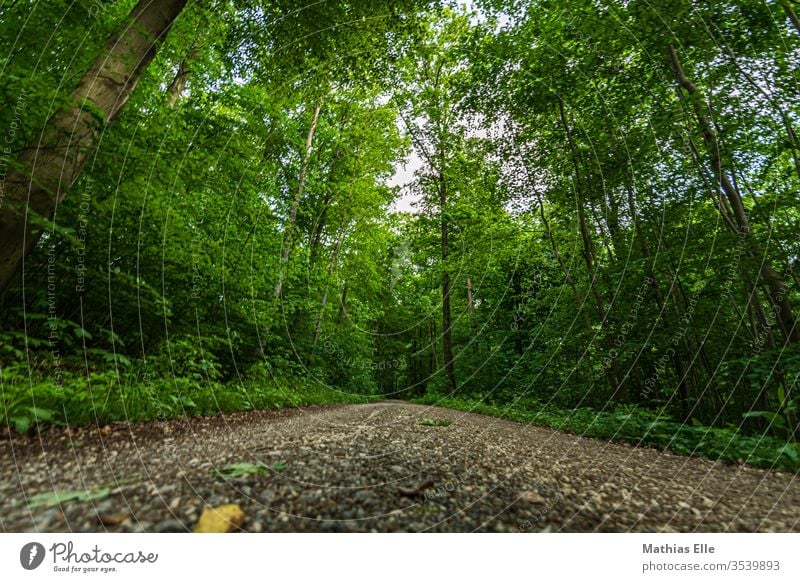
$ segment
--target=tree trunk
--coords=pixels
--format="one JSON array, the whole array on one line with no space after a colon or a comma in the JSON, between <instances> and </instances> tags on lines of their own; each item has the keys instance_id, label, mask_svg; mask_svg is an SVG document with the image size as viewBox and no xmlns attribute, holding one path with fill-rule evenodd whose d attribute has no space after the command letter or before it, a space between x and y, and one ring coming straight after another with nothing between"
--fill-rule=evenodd
<instances>
[{"instance_id":1,"label":"tree trunk","mask_svg":"<svg viewBox=\"0 0 800 582\"><path fill-rule=\"evenodd\" d=\"M177 73L168 87L166 93L166 103L170 108L174 108L186 90L186 86L191 73L191 64L197 58L198 50L195 44L193 44L186 57L180 62Z\"/></svg>"},{"instance_id":2,"label":"tree trunk","mask_svg":"<svg viewBox=\"0 0 800 582\"><path fill-rule=\"evenodd\" d=\"M284 232L283 243L283 247L279 269L278 278L274 291L274 295L277 299L281 294L286 265L289 259L293 242L293 233L296 223L299 206L303 196L311 152L313 147L313 140L323 102L320 100L314 109L305 144L305 150L301 166L296 194L290 209L289 222Z\"/></svg>"},{"instance_id":3,"label":"tree trunk","mask_svg":"<svg viewBox=\"0 0 800 582\"><path fill-rule=\"evenodd\" d=\"M592 331L591 321L587 312L583 307L584 300L571 275L570 270L565 263L561 255L544 208L544 203L538 191L534 190L540 210L540 216L545 227L545 231L555 258L559 264L564 274L566 283L569 285L573 292L577 306L583 315L585 324L588 331Z\"/></svg>"},{"instance_id":4,"label":"tree trunk","mask_svg":"<svg viewBox=\"0 0 800 582\"><path fill-rule=\"evenodd\" d=\"M467 299L467 305L470 321L472 340L472 349L473 353L478 353L478 332L477 321L475 317L475 307L474 302L472 281L471 277L467 277L466 281Z\"/></svg>"},{"instance_id":5,"label":"tree trunk","mask_svg":"<svg viewBox=\"0 0 800 582\"><path fill-rule=\"evenodd\" d=\"M800 34L800 19L788 0L779 0L779 3L799 34Z\"/></svg>"},{"instance_id":6,"label":"tree trunk","mask_svg":"<svg viewBox=\"0 0 800 582\"><path fill-rule=\"evenodd\" d=\"M329 292L328 285L329 281L335 270L337 258L345 235L346 217L346 212L341 219L340 232L331 255L327 271L327 278L321 303L320 309L317 316L315 325L313 338L309 360L313 355L317 345L321 331L322 322Z\"/></svg>"},{"instance_id":7,"label":"tree trunk","mask_svg":"<svg viewBox=\"0 0 800 582\"><path fill-rule=\"evenodd\" d=\"M185 6L187 0L140 0L120 29L107 43L104 50L70 95L70 104L50 118L38 140L24 149L17 159L19 167L7 173L4 196L0 203L0 247L3 251L0 260L0 294L4 293L41 236L42 228L35 216L50 220L70 187L75 183L88 159L96 149L103 131L112 124L133 92L143 72L155 56L158 46L164 39L172 23Z\"/></svg>"},{"instance_id":8,"label":"tree trunk","mask_svg":"<svg viewBox=\"0 0 800 582\"><path fill-rule=\"evenodd\" d=\"M347 308L346 304L347 298L347 282L345 282L342 291L340 299L340 306L339 313L336 321L340 324L344 323L347 319Z\"/></svg>"},{"instance_id":9,"label":"tree trunk","mask_svg":"<svg viewBox=\"0 0 800 582\"><path fill-rule=\"evenodd\" d=\"M452 341L452 333L450 291L450 274L448 268L449 245L448 232L448 221L446 217L447 191L447 184L441 168L439 174L439 185L440 207L442 215L441 222L441 252L443 269L442 274L442 332L444 367L450 391L454 392L457 388Z\"/></svg>"},{"instance_id":10,"label":"tree trunk","mask_svg":"<svg viewBox=\"0 0 800 582\"><path fill-rule=\"evenodd\" d=\"M742 237L748 245L748 254L756 261L761 260L760 274L769 289L773 309L785 334L787 343L800 343L800 332L793 314L785 283L782 278L767 261L752 235L749 222L741 196L730 180L720 154L720 148L715 131L708 118L708 106L702 95L686 75L674 46L670 43L668 50L678 85L694 98L693 103L696 118L705 142L713 172L729 203L735 218L735 225L727 222L737 235Z\"/></svg>"},{"instance_id":11,"label":"tree trunk","mask_svg":"<svg viewBox=\"0 0 800 582\"><path fill-rule=\"evenodd\" d=\"M638 240L641 252L647 261L647 271L648 283L651 288L656 305L659 311L659 317L665 317L666 304L661 290L661 286L653 264L649 262L652 256L649 246L639 223L633 183L630 175L626 170L625 183L629 212L635 235ZM688 375L691 368L691 363L688 370L685 365L680 351L676 350L672 358L674 368L679 384L679 391L684 403L684 412L688 412L686 405L689 396ZM675 306L677 311L677 302L673 302ZM687 348L686 353L690 353Z\"/></svg>"},{"instance_id":12,"label":"tree trunk","mask_svg":"<svg viewBox=\"0 0 800 582\"><path fill-rule=\"evenodd\" d=\"M626 384L622 375L616 358L609 357L614 347L613 340L608 329L607 313L602 298L595 285L595 263L596 257L591 240L586 217L583 189L578 150L572 135L572 131L567 121L563 102L559 97L558 101L560 117L572 155L575 175L575 186L577 197L577 207L579 219L579 227L583 244L582 252L589 276L589 286L595 302L603 331L603 341L610 360L609 375L608 379L613 391L612 397L616 397L623 401L629 401Z\"/></svg>"}]
</instances>

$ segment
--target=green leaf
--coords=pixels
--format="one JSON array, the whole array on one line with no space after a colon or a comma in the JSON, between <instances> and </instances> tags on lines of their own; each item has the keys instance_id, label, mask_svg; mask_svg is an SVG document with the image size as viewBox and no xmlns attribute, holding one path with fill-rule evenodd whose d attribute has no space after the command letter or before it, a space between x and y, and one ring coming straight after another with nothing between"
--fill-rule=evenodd
<instances>
[{"instance_id":1,"label":"green leaf","mask_svg":"<svg viewBox=\"0 0 800 582\"><path fill-rule=\"evenodd\" d=\"M42 420L50 422L53 421L55 412L51 410L37 407L28 407L28 409L37 421Z\"/></svg>"},{"instance_id":2,"label":"green leaf","mask_svg":"<svg viewBox=\"0 0 800 582\"><path fill-rule=\"evenodd\" d=\"M85 338L90 340L92 339L92 335L82 327L78 327L74 328L74 330L75 335L79 338Z\"/></svg>"},{"instance_id":3,"label":"green leaf","mask_svg":"<svg viewBox=\"0 0 800 582\"><path fill-rule=\"evenodd\" d=\"M438 419L424 418L420 424L424 426L430 426L445 427L450 425L451 421L444 419Z\"/></svg>"},{"instance_id":4,"label":"green leaf","mask_svg":"<svg viewBox=\"0 0 800 582\"><path fill-rule=\"evenodd\" d=\"M214 469L211 474L222 479L241 477L248 475L261 475L273 471L278 472L282 471L287 467L287 463L283 461L277 461L271 465L267 465L262 463L253 464L249 463L238 463L227 466L221 469Z\"/></svg>"},{"instance_id":5,"label":"green leaf","mask_svg":"<svg viewBox=\"0 0 800 582\"><path fill-rule=\"evenodd\" d=\"M774 412L768 411L751 411L743 414L743 418L766 418L770 423L772 425L782 429L786 429L786 424L784 418L780 415Z\"/></svg>"},{"instance_id":6,"label":"green leaf","mask_svg":"<svg viewBox=\"0 0 800 582\"><path fill-rule=\"evenodd\" d=\"M28 504L29 509L48 507L61 504L70 501L77 501L84 502L98 500L106 498L110 493L110 488L103 488L93 491L89 490L79 491L56 491L44 493L40 493L31 497Z\"/></svg>"},{"instance_id":7,"label":"green leaf","mask_svg":"<svg viewBox=\"0 0 800 582\"><path fill-rule=\"evenodd\" d=\"M785 455L791 460L796 463L800 463L800 456L797 449L798 445L789 443L786 443L780 450L781 454Z\"/></svg>"},{"instance_id":8,"label":"green leaf","mask_svg":"<svg viewBox=\"0 0 800 582\"><path fill-rule=\"evenodd\" d=\"M14 416L10 418L10 419L14 425L15 430L19 433L24 433L28 431L32 423L32 419L27 416Z\"/></svg>"}]
</instances>

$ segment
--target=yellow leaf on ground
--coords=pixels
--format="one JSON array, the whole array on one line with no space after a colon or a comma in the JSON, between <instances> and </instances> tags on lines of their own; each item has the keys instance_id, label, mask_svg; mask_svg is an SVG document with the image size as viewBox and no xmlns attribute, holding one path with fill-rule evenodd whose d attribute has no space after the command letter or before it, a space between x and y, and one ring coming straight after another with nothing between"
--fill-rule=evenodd
<instances>
[{"instance_id":1,"label":"yellow leaf on ground","mask_svg":"<svg viewBox=\"0 0 800 582\"><path fill-rule=\"evenodd\" d=\"M208 507L204 509L194 529L194 533L228 533L234 531L240 527L244 521L245 515L239 506L235 504L226 504L214 508Z\"/></svg>"}]
</instances>

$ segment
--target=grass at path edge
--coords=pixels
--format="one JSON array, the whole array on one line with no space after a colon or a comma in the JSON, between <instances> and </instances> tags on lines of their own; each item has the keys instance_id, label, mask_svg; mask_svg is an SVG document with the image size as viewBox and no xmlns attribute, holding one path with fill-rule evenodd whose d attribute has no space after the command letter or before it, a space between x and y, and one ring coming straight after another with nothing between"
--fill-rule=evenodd
<instances>
[{"instance_id":1,"label":"grass at path edge","mask_svg":"<svg viewBox=\"0 0 800 582\"><path fill-rule=\"evenodd\" d=\"M761 468L800 472L800 444L787 442L769 435L757 436L744 435L734 428L717 428L694 424L684 424L660 415L655 411L637 407L620 407L613 411L602 412L587 408L563 409L543 404L534 400L524 400L512 406L462 398L427 395L410 402L482 414L519 422L547 427L587 437L627 443L670 451L681 455L702 457L736 463L745 463Z\"/></svg>"}]
</instances>

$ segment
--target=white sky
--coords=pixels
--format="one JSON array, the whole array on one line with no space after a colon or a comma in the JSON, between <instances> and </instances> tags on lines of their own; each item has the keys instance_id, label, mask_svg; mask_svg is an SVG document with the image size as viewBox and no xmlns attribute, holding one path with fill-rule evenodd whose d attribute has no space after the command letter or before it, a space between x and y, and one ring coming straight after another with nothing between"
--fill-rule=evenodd
<instances>
[{"instance_id":1,"label":"white sky","mask_svg":"<svg viewBox=\"0 0 800 582\"><path fill-rule=\"evenodd\" d=\"M417 201L419 197L418 193L413 192L410 186L414 179L414 172L423 166L423 162L416 152L412 150L407 160L403 163L398 163L395 167L395 174L386 182L390 186L397 186L402 188L401 194L395 199L390 207L390 211L397 212L415 212L412 203Z\"/></svg>"},{"instance_id":2,"label":"white sky","mask_svg":"<svg viewBox=\"0 0 800 582\"><path fill-rule=\"evenodd\" d=\"M397 212L417 212L412 204L419 200L419 195L413 192L409 185L414 181L414 172L423 166L423 162L413 146L409 157L395 166L395 174L386 182L390 186L398 186L402 188L401 194L395 199L390 207L390 211ZM459 0L458 4L470 11L477 10L473 0ZM487 137L487 131L481 128L476 131L470 132L473 137ZM498 28L505 26L509 21L508 17L501 14ZM482 14L478 11L477 17L478 21L484 20ZM398 126L401 132L405 129L399 119Z\"/></svg>"}]
</instances>

